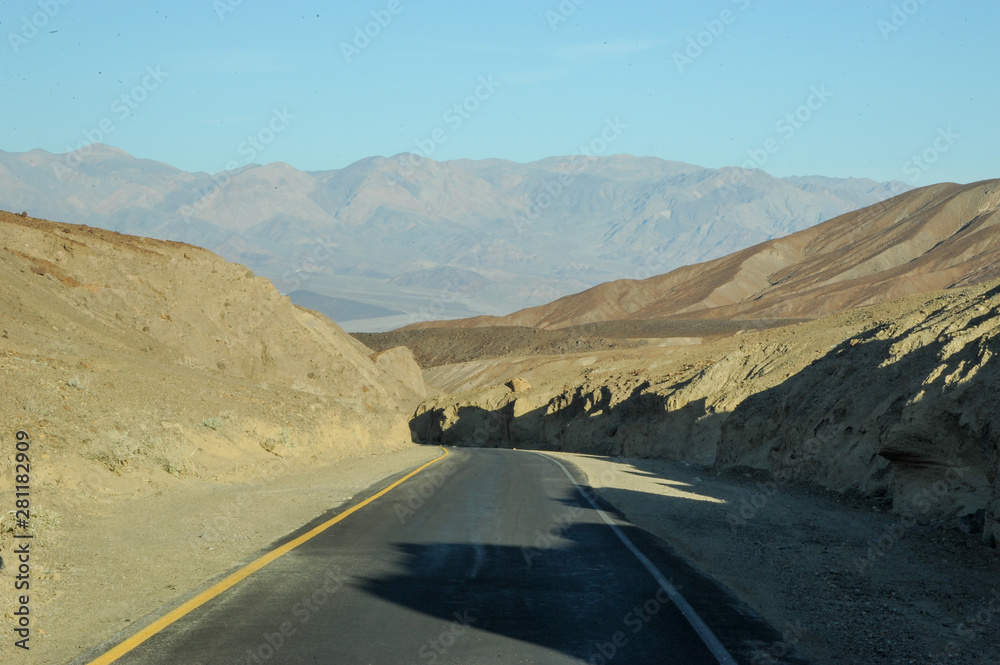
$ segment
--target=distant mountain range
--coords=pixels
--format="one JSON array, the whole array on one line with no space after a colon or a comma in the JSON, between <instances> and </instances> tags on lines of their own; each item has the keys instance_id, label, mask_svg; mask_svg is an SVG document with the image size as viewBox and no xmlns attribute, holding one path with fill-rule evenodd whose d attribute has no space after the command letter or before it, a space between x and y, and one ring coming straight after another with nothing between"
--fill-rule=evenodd
<instances>
[{"instance_id":1,"label":"distant mountain range","mask_svg":"<svg viewBox=\"0 0 1000 665\"><path fill-rule=\"evenodd\" d=\"M303 306L316 306L350 330L382 330L421 320L501 314L549 301L619 277L645 277L732 253L759 242L792 233L907 190L903 183L816 177L778 179L758 170L712 169L654 158L619 155L599 158L555 157L527 164L499 160L413 161L406 156L367 158L340 170L304 172L282 163L251 165L220 174L191 173L96 143L73 154L0 152L0 208L47 218L199 245L254 269Z\"/></svg>"},{"instance_id":2,"label":"distant mountain range","mask_svg":"<svg viewBox=\"0 0 1000 665\"><path fill-rule=\"evenodd\" d=\"M1000 278L1000 179L965 185L943 184L917 189L782 238L768 241L715 260L685 267L644 280L619 280L603 284L586 291L502 317L482 317L413 326L440 327L521 326L555 329L609 321L664 321L683 319L765 319L818 317L915 294L976 285Z\"/></svg>"}]
</instances>

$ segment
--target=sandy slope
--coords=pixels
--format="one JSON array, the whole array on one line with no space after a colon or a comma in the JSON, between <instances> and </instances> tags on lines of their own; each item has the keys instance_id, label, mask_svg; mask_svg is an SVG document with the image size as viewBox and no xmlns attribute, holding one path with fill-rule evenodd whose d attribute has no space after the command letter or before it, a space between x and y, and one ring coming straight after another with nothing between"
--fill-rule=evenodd
<instances>
[{"instance_id":1,"label":"sandy slope","mask_svg":"<svg viewBox=\"0 0 1000 665\"><path fill-rule=\"evenodd\" d=\"M108 628L106 613L144 594L150 571L163 565L154 535L165 526L219 507L233 483L245 483L251 496L264 480L288 483L304 469L326 467L335 479L339 461L410 448L407 418L425 390L412 354L402 348L377 356L325 318L292 305L267 281L202 249L0 213L0 444L0 495L11 501L14 472L12 456L15 431L26 430L31 436L32 531L36 534L34 566L40 586L31 603L39 614L35 636L60 658L88 642L86 626ZM198 575L232 564L198 550L183 581L156 596L161 600L181 591ZM9 505L0 506L0 551L9 565L13 533L20 533ZM0 571L0 612L7 623L14 608L11 565ZM288 528L271 524L245 542L257 548ZM321 505L290 507L289 520L305 520L328 506L325 496ZM370 482L411 462L405 460L367 477ZM124 575L121 582L99 582L114 569ZM280 519L283 502L276 502L265 515ZM6 662L10 643L0 643L0 660ZM152 608L128 610L130 620ZM98 595L86 591L92 579Z\"/></svg>"}]
</instances>

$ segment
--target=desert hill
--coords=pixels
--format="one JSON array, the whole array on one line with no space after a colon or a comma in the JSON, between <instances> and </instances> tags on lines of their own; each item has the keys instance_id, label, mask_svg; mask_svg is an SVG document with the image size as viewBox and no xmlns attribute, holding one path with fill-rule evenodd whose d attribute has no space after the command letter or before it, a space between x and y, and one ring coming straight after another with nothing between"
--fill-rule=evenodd
<instances>
[{"instance_id":1,"label":"desert hill","mask_svg":"<svg viewBox=\"0 0 1000 665\"><path fill-rule=\"evenodd\" d=\"M980 285L914 295L778 328L735 331L719 338L612 349L487 357L424 369L426 381L443 392L420 405L411 424L416 439L428 443L558 451L578 465L583 453L589 483L633 521L651 529L699 565L728 581L738 595L777 623L802 621L810 633L802 642L817 663L998 662L996 631L983 610L994 600L998 579L996 547L1000 538L1000 422L996 408L1000 378L1000 279ZM503 327L404 331L450 340L452 332L502 332ZM657 331L656 326L625 321L582 328ZM555 335L580 328L538 331Z\"/></svg>"},{"instance_id":2,"label":"desert hill","mask_svg":"<svg viewBox=\"0 0 1000 665\"><path fill-rule=\"evenodd\" d=\"M616 155L597 158L555 157L527 164L496 160L423 161L413 166L414 155L368 158L338 170L302 172L286 164L246 165L216 174L192 173L96 143L70 154L0 152L0 208L205 247L272 280L283 294L301 290L340 299L339 307L326 309L341 323L355 316L353 330L388 330L414 321L504 313L552 300L622 276L643 276L722 256L767 239L786 235L908 189L903 183L831 178L775 178L759 170L712 169L654 158Z\"/></svg>"},{"instance_id":3,"label":"desert hill","mask_svg":"<svg viewBox=\"0 0 1000 665\"><path fill-rule=\"evenodd\" d=\"M703 344L472 361L424 370L429 383L449 392L423 402L411 424L416 438L428 443L456 444L460 442L629 457L670 459L721 470L746 468L767 473L767 477L884 499L895 512L957 528L959 518L977 522L989 544L1000 538L1000 429L996 408L1000 371L995 360L1000 342L1000 280L984 285L918 295L781 328L746 332Z\"/></svg>"},{"instance_id":4,"label":"desert hill","mask_svg":"<svg viewBox=\"0 0 1000 665\"><path fill-rule=\"evenodd\" d=\"M399 348L376 355L324 317L294 305L267 280L202 248L0 212L0 422L4 423L0 437L11 451L14 432L24 429L31 435L31 499L37 620L52 640L40 635L31 652L42 662L65 662L74 651L122 628L121 611L136 619L170 598L172 593L149 583L148 545L165 554L157 564L181 591L224 569L264 544L256 534L283 535L296 525L244 516L271 485L323 470L413 448L407 420L426 390L410 351ZM331 503L326 493L304 509L293 506L294 492L268 500L306 522ZM0 566L0 615L11 620L14 565ZM12 495L13 454L0 455L0 492ZM0 519L0 548L6 556L16 526L11 512ZM223 498L242 486L245 498L218 520ZM0 648L0 661L11 655L7 641Z\"/></svg>"},{"instance_id":5,"label":"desert hill","mask_svg":"<svg viewBox=\"0 0 1000 665\"><path fill-rule=\"evenodd\" d=\"M932 502L923 516L944 520L983 515L987 541L1000 538L1000 483L994 403L999 379L994 360L1000 308L1000 180L967 185L943 184L917 190L783 238L647 280L614 282L513 315L420 325L370 338L375 345L407 339L424 365L427 382L446 393L424 402L412 424L416 438L428 442L477 441L481 444L671 459L723 469L745 467L780 475L793 468L796 480L844 492L888 498L896 511L906 514L915 499L947 477L952 484L948 498ZM509 352L483 341L477 358L469 347L477 332L506 341ZM426 350L451 346L457 362L446 363ZM698 321L714 334L692 335ZM779 328L783 316L800 322Z\"/></svg>"},{"instance_id":6,"label":"desert hill","mask_svg":"<svg viewBox=\"0 0 1000 665\"><path fill-rule=\"evenodd\" d=\"M587 455L589 482L632 520L648 526L689 557L730 582L739 595L780 623L809 625L807 643L818 662L997 662L995 622L983 618L997 584L995 548L1000 540L1000 423L996 408L1000 378L1000 264L997 260L1000 180L965 186L946 184L918 190L779 240L643 281L620 281L507 317L432 324L363 337L375 346L405 343L415 349L428 383L443 392L421 403L410 425L422 442L555 451Z\"/></svg>"},{"instance_id":7,"label":"desert hill","mask_svg":"<svg viewBox=\"0 0 1000 665\"><path fill-rule=\"evenodd\" d=\"M252 404L268 399L251 394L272 395L280 411L290 398L308 413L297 413L308 430L333 427L319 438L341 447L340 435L350 431L350 442L395 445L408 439L401 428L403 411L421 397L370 359L372 352L327 319L290 303L270 282L201 248L0 212L3 243L0 259L3 358L10 371L18 370L20 384L2 403L11 422L41 418L69 444L81 427L72 405L86 403L88 410L107 408L118 414L103 423L103 432L82 433L78 442L108 445L105 434L113 430L119 438L139 437L137 413L149 408L152 413L189 413L193 424L178 423L175 416L163 417L174 424L162 426L168 439L190 427L198 433L200 420L220 415L203 408L167 408L175 393L152 381L174 385L184 399L216 404L221 411L247 410L237 438L251 436L251 422L293 423L289 413L263 415ZM57 396L67 405L47 417ZM63 380L33 376L57 370ZM129 404L127 396L161 398ZM79 455L82 449L74 444L64 452Z\"/></svg>"},{"instance_id":8,"label":"desert hill","mask_svg":"<svg viewBox=\"0 0 1000 665\"><path fill-rule=\"evenodd\" d=\"M668 319L768 319L816 317L918 293L977 284L1000 277L1000 180L965 185L943 184L922 188L775 240L771 240L718 259L685 267L645 280L617 280L553 302L500 317L479 317L455 321L416 324L411 328L501 326L524 326L553 329L610 321L637 321Z\"/></svg>"}]
</instances>

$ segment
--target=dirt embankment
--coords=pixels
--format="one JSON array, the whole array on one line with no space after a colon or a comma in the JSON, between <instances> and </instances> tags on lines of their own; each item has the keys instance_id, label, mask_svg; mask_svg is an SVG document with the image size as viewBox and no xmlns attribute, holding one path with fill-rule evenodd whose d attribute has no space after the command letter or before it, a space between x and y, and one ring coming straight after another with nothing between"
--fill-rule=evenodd
<instances>
[{"instance_id":1,"label":"dirt embankment","mask_svg":"<svg viewBox=\"0 0 1000 665\"><path fill-rule=\"evenodd\" d=\"M172 524L173 516L157 510L196 490L208 500L222 495L211 490L242 482L252 487L304 469L336 466L340 461L405 449L412 445L407 420L425 392L418 367L405 349L377 356L326 318L292 305L270 282L207 251L189 246L0 213L0 442L0 496L12 497L14 435L21 429L31 435L31 515L28 530L35 534L33 611L37 613L36 654L61 654L90 644L83 625L100 624L119 603L145 591L144 571L160 565L155 548L147 550L147 531L135 523ZM110 586L102 604L81 595L87 582L118 562L128 566L124 582ZM9 623L14 609L12 565L0 569L0 615ZM22 533L7 505L0 507L0 551L9 556L13 534ZM191 549L191 568L204 571L208 548ZM0 643L0 661L8 662L10 640ZM139 501L146 509L142 515L129 509ZM186 589L178 584L165 597ZM85 558L100 551L100 561ZM37 662L61 662L61 657Z\"/></svg>"},{"instance_id":2,"label":"dirt embankment","mask_svg":"<svg viewBox=\"0 0 1000 665\"><path fill-rule=\"evenodd\" d=\"M418 440L448 444L471 440L479 445L507 446L677 460L723 468L749 468L835 490L891 499L893 510L916 519L966 523L992 545L1000 535L1000 483L998 479L1000 420L997 410L1000 366L994 360L1000 343L1000 285L996 284L908 299L785 328L750 333L682 351L653 350L612 358L596 355L585 365L575 364L532 375L530 389L515 392L501 384L431 399L420 406L411 425Z\"/></svg>"}]
</instances>

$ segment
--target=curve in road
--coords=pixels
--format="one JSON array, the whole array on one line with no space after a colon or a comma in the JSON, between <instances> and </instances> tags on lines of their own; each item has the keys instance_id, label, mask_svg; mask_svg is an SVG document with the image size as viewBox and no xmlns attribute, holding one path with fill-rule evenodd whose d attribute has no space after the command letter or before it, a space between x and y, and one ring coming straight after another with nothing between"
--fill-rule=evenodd
<instances>
[{"instance_id":1,"label":"curve in road","mask_svg":"<svg viewBox=\"0 0 1000 665\"><path fill-rule=\"evenodd\" d=\"M281 546L170 612L93 661L90 665L232 664L266 665L316 663L425 663L429 664L550 663L714 665L751 662L763 647L780 641L780 635L719 586L696 571L659 540L630 524L589 490L579 473L551 457L531 452L490 449L455 449ZM788 655L759 662L804 663L798 656Z\"/></svg>"}]
</instances>

